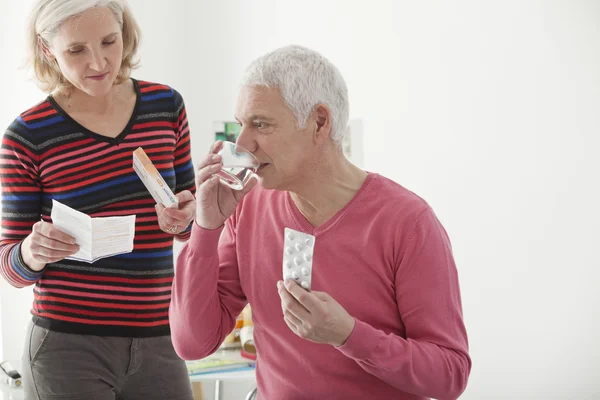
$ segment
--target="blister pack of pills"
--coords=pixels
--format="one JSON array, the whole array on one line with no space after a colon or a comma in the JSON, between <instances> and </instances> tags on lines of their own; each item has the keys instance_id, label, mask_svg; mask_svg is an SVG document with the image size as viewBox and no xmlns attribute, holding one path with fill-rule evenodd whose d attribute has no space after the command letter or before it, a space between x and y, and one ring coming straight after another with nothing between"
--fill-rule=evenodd
<instances>
[{"instance_id":1,"label":"blister pack of pills","mask_svg":"<svg viewBox=\"0 0 600 400\"><path fill-rule=\"evenodd\" d=\"M283 264L283 279L294 279L300 286L307 290L311 290L312 269L315 240L314 236L306 233L297 231L289 228L285 228L284 233Z\"/></svg>"}]
</instances>

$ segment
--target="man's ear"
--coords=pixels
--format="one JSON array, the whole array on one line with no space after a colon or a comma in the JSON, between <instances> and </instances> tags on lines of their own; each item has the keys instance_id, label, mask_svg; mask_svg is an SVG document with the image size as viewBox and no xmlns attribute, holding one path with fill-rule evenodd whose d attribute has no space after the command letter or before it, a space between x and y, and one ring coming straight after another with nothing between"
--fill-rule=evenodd
<instances>
[{"instance_id":1,"label":"man's ear","mask_svg":"<svg viewBox=\"0 0 600 400\"><path fill-rule=\"evenodd\" d=\"M314 134L314 139L316 143L322 143L331 136L332 126L332 117L330 108L325 104L317 104L314 109L313 116L316 126Z\"/></svg>"}]
</instances>

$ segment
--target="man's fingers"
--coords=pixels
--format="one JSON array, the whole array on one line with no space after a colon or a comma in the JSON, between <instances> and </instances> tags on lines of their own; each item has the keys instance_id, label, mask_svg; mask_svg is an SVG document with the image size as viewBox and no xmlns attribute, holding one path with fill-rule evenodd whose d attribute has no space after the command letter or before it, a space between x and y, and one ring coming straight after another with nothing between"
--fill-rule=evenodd
<instances>
[{"instance_id":1,"label":"man's fingers","mask_svg":"<svg viewBox=\"0 0 600 400\"><path fill-rule=\"evenodd\" d=\"M207 166L203 167L198 170L196 174L196 183L198 187L203 183L208 181L212 179L222 168L222 164L217 163Z\"/></svg>"},{"instance_id":2,"label":"man's fingers","mask_svg":"<svg viewBox=\"0 0 600 400\"><path fill-rule=\"evenodd\" d=\"M284 311L284 318L288 319L290 321L298 328L302 326L303 325L303 321L299 319L299 318L289 311L285 310Z\"/></svg>"},{"instance_id":3,"label":"man's fingers","mask_svg":"<svg viewBox=\"0 0 600 400\"><path fill-rule=\"evenodd\" d=\"M234 195L238 201L253 189L256 185L258 181L256 177L252 176L250 179L242 189L243 190L236 191L235 190Z\"/></svg>"},{"instance_id":4,"label":"man's fingers","mask_svg":"<svg viewBox=\"0 0 600 400\"><path fill-rule=\"evenodd\" d=\"M290 279L285 281L285 287L290 294L310 313L314 313L320 310L322 301L311 292L307 291L300 286L294 281Z\"/></svg>"},{"instance_id":5,"label":"man's fingers","mask_svg":"<svg viewBox=\"0 0 600 400\"><path fill-rule=\"evenodd\" d=\"M212 176L207 180L199 185L197 191L197 199L200 203L198 204L210 204L212 201L216 201L215 196L216 198L216 189L218 188L219 180L218 176Z\"/></svg>"},{"instance_id":6,"label":"man's fingers","mask_svg":"<svg viewBox=\"0 0 600 400\"><path fill-rule=\"evenodd\" d=\"M300 320L307 320L310 316L310 312L291 295L283 284L281 282L278 286L278 292L280 296L282 303L282 310L284 314L289 313L293 315Z\"/></svg>"},{"instance_id":7,"label":"man's fingers","mask_svg":"<svg viewBox=\"0 0 600 400\"><path fill-rule=\"evenodd\" d=\"M284 317L284 320L287 325L290 329L291 330L296 334L298 334L298 326L295 325L291 320L286 317Z\"/></svg>"},{"instance_id":8,"label":"man's fingers","mask_svg":"<svg viewBox=\"0 0 600 400\"><path fill-rule=\"evenodd\" d=\"M224 144L223 141L219 140L212 144L212 146L210 152L214 154L218 153L222 148Z\"/></svg>"},{"instance_id":9,"label":"man's fingers","mask_svg":"<svg viewBox=\"0 0 600 400\"><path fill-rule=\"evenodd\" d=\"M329 301L331 298L331 296L325 292L315 291L314 290L310 292L317 297L317 298L323 302Z\"/></svg>"}]
</instances>

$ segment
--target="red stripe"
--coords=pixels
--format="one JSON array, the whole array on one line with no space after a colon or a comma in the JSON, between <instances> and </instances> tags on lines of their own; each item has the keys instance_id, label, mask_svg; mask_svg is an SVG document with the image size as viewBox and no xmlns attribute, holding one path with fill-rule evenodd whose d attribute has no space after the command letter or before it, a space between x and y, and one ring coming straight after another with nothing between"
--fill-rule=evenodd
<instances>
[{"instance_id":1,"label":"red stripe","mask_svg":"<svg viewBox=\"0 0 600 400\"><path fill-rule=\"evenodd\" d=\"M155 214L154 216L148 217L138 217L137 216L136 221L141 222L157 222L157 217ZM157 227L153 227L154 229Z\"/></svg>"},{"instance_id":2,"label":"red stripe","mask_svg":"<svg viewBox=\"0 0 600 400\"><path fill-rule=\"evenodd\" d=\"M4 177L1 182L5 185L8 183L31 183L31 178L22 177L8 178ZM13 168L10 172L5 169L0 169L0 174L7 174L16 172ZM21 172L23 171L18 171Z\"/></svg>"},{"instance_id":3,"label":"red stripe","mask_svg":"<svg viewBox=\"0 0 600 400\"><path fill-rule=\"evenodd\" d=\"M172 282L173 278L172 277L160 278L143 279L129 278L111 277L101 276L91 276L58 271L49 270L44 273L44 277L61 277L74 279L81 280L85 280L97 282L97 281L104 282L126 283L137 284L154 284L167 283Z\"/></svg>"},{"instance_id":4,"label":"red stripe","mask_svg":"<svg viewBox=\"0 0 600 400\"><path fill-rule=\"evenodd\" d=\"M149 225L147 226L136 226L136 235L137 233L137 232L150 231L156 231L157 227L156 225ZM139 218L135 219L140 222L156 222L157 219L155 217L153 221L151 220L145 219L147 220L143 221Z\"/></svg>"},{"instance_id":5,"label":"red stripe","mask_svg":"<svg viewBox=\"0 0 600 400\"><path fill-rule=\"evenodd\" d=\"M27 148L23 146L19 143L12 140L8 137L4 136L3 140L4 140L6 145L10 145L10 147L16 148L22 151L29 157L29 161L38 159L37 158L37 156Z\"/></svg>"},{"instance_id":6,"label":"red stripe","mask_svg":"<svg viewBox=\"0 0 600 400\"><path fill-rule=\"evenodd\" d=\"M51 285L59 285L79 290L84 289L108 291L118 292L122 294L128 294L139 293L158 298L164 295L158 293L167 292L171 290L171 285L152 287L134 287L129 285L117 286L113 286L69 281L44 277L42 284ZM148 298L152 300L152 297Z\"/></svg>"},{"instance_id":7,"label":"red stripe","mask_svg":"<svg viewBox=\"0 0 600 400\"><path fill-rule=\"evenodd\" d=\"M162 239L166 236L165 235L169 236L171 235L164 233L160 233L162 234L141 235L143 234L137 235L136 236L136 240L143 240L158 239Z\"/></svg>"},{"instance_id":8,"label":"red stripe","mask_svg":"<svg viewBox=\"0 0 600 400\"><path fill-rule=\"evenodd\" d=\"M180 125L184 125L185 124L185 120L187 116L187 113L185 107L181 112L179 116L178 117L178 122Z\"/></svg>"},{"instance_id":9,"label":"red stripe","mask_svg":"<svg viewBox=\"0 0 600 400\"><path fill-rule=\"evenodd\" d=\"M134 244L134 249L136 250L147 249L164 248L165 246L165 244L170 243L170 238L169 241L163 242L163 243L143 244ZM165 234L166 235L170 236L171 235Z\"/></svg>"},{"instance_id":10,"label":"red stripe","mask_svg":"<svg viewBox=\"0 0 600 400\"><path fill-rule=\"evenodd\" d=\"M168 319L163 320L154 322L142 322L120 321L109 320L107 321L101 321L89 319L80 318L76 318L53 314L32 310L33 314L41 317L45 317L51 319L94 325L108 325L127 326L150 327L164 325L168 324Z\"/></svg>"},{"instance_id":11,"label":"red stripe","mask_svg":"<svg viewBox=\"0 0 600 400\"><path fill-rule=\"evenodd\" d=\"M163 159L169 159L173 158L168 156L170 155L163 155L157 156L157 154L172 151L174 146L173 147L174 142L171 142L167 143L160 143L163 145L159 147L153 147L148 149L144 149L149 158L151 158L154 163L155 156L156 157L163 157Z\"/></svg>"},{"instance_id":12,"label":"red stripe","mask_svg":"<svg viewBox=\"0 0 600 400\"><path fill-rule=\"evenodd\" d=\"M122 158L122 154L116 154L118 155L103 157L96 161L85 164L85 169L80 170L81 173L84 174L88 173L89 170L94 169L96 171L95 167L99 165L105 165L109 166L116 165L111 163L115 160ZM63 171L55 173L52 177L57 178L62 177L68 174L72 174L73 170L68 168ZM131 164L133 160L127 160L122 162ZM68 177L63 180L72 179L76 179L71 177Z\"/></svg>"},{"instance_id":13,"label":"red stripe","mask_svg":"<svg viewBox=\"0 0 600 400\"><path fill-rule=\"evenodd\" d=\"M3 231L3 235L6 236L21 237L25 237L31 233L32 231L31 227L27 227L26 229L19 229L21 230L16 229L12 229L4 228Z\"/></svg>"},{"instance_id":14,"label":"red stripe","mask_svg":"<svg viewBox=\"0 0 600 400\"><path fill-rule=\"evenodd\" d=\"M14 227L25 227L30 228L36 222L32 221L14 221L3 218L2 223L3 227L7 226Z\"/></svg>"},{"instance_id":15,"label":"red stripe","mask_svg":"<svg viewBox=\"0 0 600 400\"><path fill-rule=\"evenodd\" d=\"M176 155L175 161L175 165L177 165L186 164L191 158L191 156L181 157L177 157Z\"/></svg>"},{"instance_id":16,"label":"red stripe","mask_svg":"<svg viewBox=\"0 0 600 400\"><path fill-rule=\"evenodd\" d=\"M154 208L155 203L153 199L142 199L140 200L130 200L113 203L108 205L104 207L105 210L114 209L122 209L125 205L129 207L134 206L145 206L148 208L144 212L155 212L155 206Z\"/></svg>"},{"instance_id":17,"label":"red stripe","mask_svg":"<svg viewBox=\"0 0 600 400\"><path fill-rule=\"evenodd\" d=\"M44 153L44 159L48 162L52 155L56 154L60 156L67 154L69 149L76 147L84 147L89 144L89 145L93 144L94 140L90 138L85 138L72 143L66 144L50 149Z\"/></svg>"},{"instance_id":18,"label":"red stripe","mask_svg":"<svg viewBox=\"0 0 600 400\"><path fill-rule=\"evenodd\" d=\"M178 142L178 149L184 149L188 147L189 145L190 139L190 135L186 135L186 136L181 138Z\"/></svg>"},{"instance_id":19,"label":"red stripe","mask_svg":"<svg viewBox=\"0 0 600 400\"><path fill-rule=\"evenodd\" d=\"M65 192L67 191L76 189L87 186L94 183L105 181L109 181L113 178L121 176L128 175L131 171L128 169L120 169L122 170L115 171L111 173L107 173L99 176L95 178L88 179L79 182L75 184L68 185L52 188L45 188L44 192L51 193ZM74 179L81 176L74 176Z\"/></svg>"},{"instance_id":20,"label":"red stripe","mask_svg":"<svg viewBox=\"0 0 600 400\"><path fill-rule=\"evenodd\" d=\"M51 115L57 114L57 111L53 109L46 111L38 114L30 115L21 119L27 122L45 117Z\"/></svg>"},{"instance_id":21,"label":"red stripe","mask_svg":"<svg viewBox=\"0 0 600 400\"><path fill-rule=\"evenodd\" d=\"M27 193L40 192L40 188L36 186L31 186L27 187L21 186L5 186L4 185L3 190L4 195L10 194L23 193Z\"/></svg>"},{"instance_id":22,"label":"red stripe","mask_svg":"<svg viewBox=\"0 0 600 400\"><path fill-rule=\"evenodd\" d=\"M79 300L65 298L61 298L52 296L40 296L34 292L35 301L38 302L42 301L55 302L85 306L103 308L128 309L134 310L139 309L143 310L152 309L169 308L169 301L161 304L130 304L118 303L120 304L112 303L98 302Z\"/></svg>"},{"instance_id":23,"label":"red stripe","mask_svg":"<svg viewBox=\"0 0 600 400\"><path fill-rule=\"evenodd\" d=\"M129 313L94 311L68 307L46 304L37 304L41 310L49 310L65 312L87 316L103 317L116 318L155 318L168 317L168 311L164 311L160 312L139 314Z\"/></svg>"},{"instance_id":24,"label":"red stripe","mask_svg":"<svg viewBox=\"0 0 600 400\"><path fill-rule=\"evenodd\" d=\"M159 127L164 127L173 128L173 123L166 121L155 121L157 122L152 122L137 124L132 127L133 130L143 129Z\"/></svg>"},{"instance_id":25,"label":"red stripe","mask_svg":"<svg viewBox=\"0 0 600 400\"><path fill-rule=\"evenodd\" d=\"M39 292L43 294L47 293L51 294L51 293L84 297L86 296L90 298L99 299L126 300L124 301L157 301L170 299L171 295L162 295L158 296L154 294L149 294L149 296L138 296L116 295L112 295L73 290L59 289L51 288L43 288L41 285L39 288Z\"/></svg>"},{"instance_id":26,"label":"red stripe","mask_svg":"<svg viewBox=\"0 0 600 400\"><path fill-rule=\"evenodd\" d=\"M95 182L104 178L109 175L104 175L99 177L94 180L86 180L85 182L81 182L81 177L87 175L92 172L95 174L103 172L108 170L115 169L119 169L119 167L131 167L131 161L129 160L128 160L113 164L111 163L101 168L90 168L92 164L87 164L85 170L80 170L81 174L76 175L72 175L58 180L53 180L53 186L60 185L71 181L76 180L80 181L75 187ZM62 188L69 188L73 186L73 185L69 186L62 186ZM68 173L72 173L72 171L65 171ZM105 164L105 162L101 164Z\"/></svg>"},{"instance_id":27,"label":"red stripe","mask_svg":"<svg viewBox=\"0 0 600 400\"><path fill-rule=\"evenodd\" d=\"M25 116L28 116L34 113L39 110L47 107L51 105L50 104L48 101L42 101L40 104L32 108L21 115L22 118L24 119Z\"/></svg>"},{"instance_id":28,"label":"red stripe","mask_svg":"<svg viewBox=\"0 0 600 400\"><path fill-rule=\"evenodd\" d=\"M152 85L154 86L150 86L142 88L140 90L141 93L146 93L154 91L165 90L170 92L170 88L168 86L162 85Z\"/></svg>"}]
</instances>

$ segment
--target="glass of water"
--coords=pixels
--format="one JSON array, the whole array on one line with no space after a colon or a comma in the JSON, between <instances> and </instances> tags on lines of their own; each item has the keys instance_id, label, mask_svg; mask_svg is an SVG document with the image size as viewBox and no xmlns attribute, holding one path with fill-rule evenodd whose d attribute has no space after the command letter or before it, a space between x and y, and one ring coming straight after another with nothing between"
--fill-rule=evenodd
<instances>
[{"instance_id":1,"label":"glass of water","mask_svg":"<svg viewBox=\"0 0 600 400\"><path fill-rule=\"evenodd\" d=\"M216 154L220 154L222 158L222 169L216 174L222 183L235 190L241 190L246 184L257 170L260 165L260 163L253 154L236 144L228 141L224 141L221 150Z\"/></svg>"}]
</instances>

